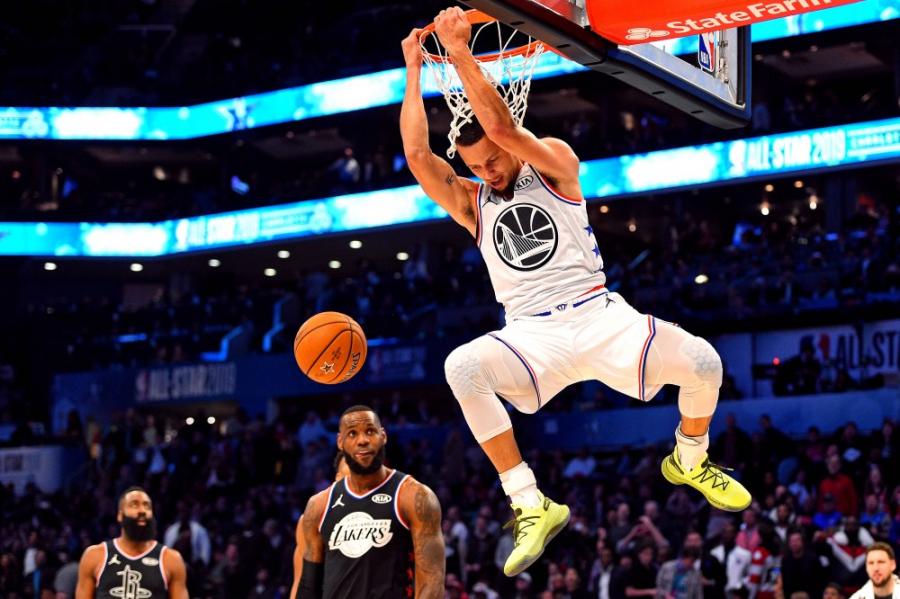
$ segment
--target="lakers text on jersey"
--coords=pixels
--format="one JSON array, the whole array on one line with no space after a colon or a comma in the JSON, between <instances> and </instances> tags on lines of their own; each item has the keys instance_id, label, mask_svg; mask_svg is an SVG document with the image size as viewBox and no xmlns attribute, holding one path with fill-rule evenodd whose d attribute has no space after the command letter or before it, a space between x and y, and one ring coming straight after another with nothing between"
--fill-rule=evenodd
<instances>
[{"instance_id":1,"label":"lakers text on jersey","mask_svg":"<svg viewBox=\"0 0 900 599\"><path fill-rule=\"evenodd\" d=\"M370 599L399 599L414 596L414 568L411 536L407 525L401 517L397 500L400 487L407 475L394 470L379 486L363 495L357 495L350 491L346 479L333 484L329 492L328 503L319 528L325 547L323 598L328 599L341 599L351 597L366 597Z\"/></svg>"}]
</instances>

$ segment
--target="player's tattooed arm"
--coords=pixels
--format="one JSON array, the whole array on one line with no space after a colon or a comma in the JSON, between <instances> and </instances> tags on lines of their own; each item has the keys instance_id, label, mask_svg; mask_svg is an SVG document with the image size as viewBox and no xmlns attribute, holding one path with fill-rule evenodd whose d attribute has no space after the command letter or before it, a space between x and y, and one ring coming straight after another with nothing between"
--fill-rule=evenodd
<instances>
[{"instance_id":1,"label":"player's tattooed arm","mask_svg":"<svg viewBox=\"0 0 900 599\"><path fill-rule=\"evenodd\" d=\"M438 500L432 489L410 478L404 486L402 507L410 527L413 543L415 566L415 599L440 599L444 598L445 562L445 553L441 522L441 508Z\"/></svg>"},{"instance_id":2,"label":"player's tattooed arm","mask_svg":"<svg viewBox=\"0 0 900 599\"><path fill-rule=\"evenodd\" d=\"M326 507L327 497L327 490L312 496L308 502L302 520L302 529L305 546L302 573L296 596L305 599L321 599L323 595L323 576L325 552L324 546L319 529L319 525Z\"/></svg>"},{"instance_id":3,"label":"player's tattooed arm","mask_svg":"<svg viewBox=\"0 0 900 599\"><path fill-rule=\"evenodd\" d=\"M304 560L315 563L322 563L324 560L325 549L319 530L319 524L326 506L327 497L326 492L320 492L310 498L304 511L302 521L302 532L305 543Z\"/></svg>"}]
</instances>

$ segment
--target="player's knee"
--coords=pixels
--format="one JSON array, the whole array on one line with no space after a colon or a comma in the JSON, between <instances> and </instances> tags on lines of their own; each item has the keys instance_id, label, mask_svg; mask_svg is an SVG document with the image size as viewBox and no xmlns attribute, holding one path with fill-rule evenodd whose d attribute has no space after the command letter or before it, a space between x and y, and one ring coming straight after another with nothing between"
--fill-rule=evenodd
<instances>
[{"instance_id":1,"label":"player's knee","mask_svg":"<svg viewBox=\"0 0 900 599\"><path fill-rule=\"evenodd\" d=\"M701 383L717 390L722 385L723 367L721 359L714 347L707 340L694 336L685 342L682 350L691 362L694 373Z\"/></svg>"},{"instance_id":2,"label":"player's knee","mask_svg":"<svg viewBox=\"0 0 900 599\"><path fill-rule=\"evenodd\" d=\"M483 377L482 366L479 356L472 343L467 343L453 350L445 360L444 368L447 382L458 401L472 396Z\"/></svg>"}]
</instances>

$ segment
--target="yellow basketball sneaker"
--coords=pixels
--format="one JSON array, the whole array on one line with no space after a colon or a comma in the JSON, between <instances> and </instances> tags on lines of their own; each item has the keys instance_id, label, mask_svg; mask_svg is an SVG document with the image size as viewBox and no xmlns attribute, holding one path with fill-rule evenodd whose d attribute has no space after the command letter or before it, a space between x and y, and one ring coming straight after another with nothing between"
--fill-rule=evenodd
<instances>
[{"instance_id":1,"label":"yellow basketball sneaker","mask_svg":"<svg viewBox=\"0 0 900 599\"><path fill-rule=\"evenodd\" d=\"M704 455L699 465L688 471L680 464L677 449L662 461L661 470L664 478L671 483L677 485L687 484L702 493L711 505L722 510L735 512L744 510L750 505L752 498L750 494L742 484L724 472L729 469L716 465L709 461L708 455Z\"/></svg>"},{"instance_id":2,"label":"yellow basketball sneaker","mask_svg":"<svg viewBox=\"0 0 900 599\"><path fill-rule=\"evenodd\" d=\"M565 505L558 504L540 494L541 503L535 507L528 507L512 504L515 515L514 519L507 523L504 528L513 527L514 549L504 564L504 574L510 577L516 576L527 568L539 558L548 544L568 523L570 516L570 509Z\"/></svg>"}]
</instances>

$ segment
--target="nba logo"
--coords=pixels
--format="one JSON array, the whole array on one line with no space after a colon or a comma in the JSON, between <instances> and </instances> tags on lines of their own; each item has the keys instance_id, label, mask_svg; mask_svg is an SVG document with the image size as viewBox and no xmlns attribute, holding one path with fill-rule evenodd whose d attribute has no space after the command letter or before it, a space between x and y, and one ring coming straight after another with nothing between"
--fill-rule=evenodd
<instances>
[{"instance_id":1,"label":"nba logo","mask_svg":"<svg viewBox=\"0 0 900 599\"><path fill-rule=\"evenodd\" d=\"M698 63L702 70L710 73L714 73L716 62L716 44L717 32L707 32L699 34Z\"/></svg>"}]
</instances>

